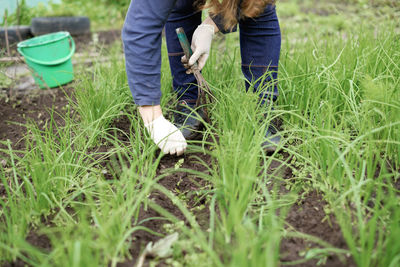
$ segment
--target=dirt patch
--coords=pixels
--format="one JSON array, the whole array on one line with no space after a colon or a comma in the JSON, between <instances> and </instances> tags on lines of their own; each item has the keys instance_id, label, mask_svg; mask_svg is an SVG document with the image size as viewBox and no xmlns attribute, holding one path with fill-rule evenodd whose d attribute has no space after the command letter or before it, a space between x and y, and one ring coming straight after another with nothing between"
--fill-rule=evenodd
<instances>
[{"instance_id":1,"label":"dirt patch","mask_svg":"<svg viewBox=\"0 0 400 267\"><path fill-rule=\"evenodd\" d=\"M328 203L317 192L313 191L308 193L297 203L293 205L286 218L286 222L299 232L314 236L328 243L337 248L347 249L347 246L342 234L339 226L332 215L327 215L324 210L324 208ZM310 241L299 238L284 238L281 243L282 262L296 261L304 257L300 255L310 249L316 247L316 244ZM320 266L356 266L351 258L347 258L345 263L340 261L339 257L330 255L326 259L326 263ZM294 265L300 267L317 266L318 260L312 260L305 263Z\"/></svg>"},{"instance_id":2,"label":"dirt patch","mask_svg":"<svg viewBox=\"0 0 400 267\"><path fill-rule=\"evenodd\" d=\"M43 251L50 252L52 247L51 248L51 243L49 238L46 235L40 234L34 231L31 231L26 238L26 242L27 241L32 245L36 247L41 249Z\"/></svg>"},{"instance_id":3,"label":"dirt patch","mask_svg":"<svg viewBox=\"0 0 400 267\"><path fill-rule=\"evenodd\" d=\"M52 251L51 250L51 244L49 239L47 236L39 234L35 231L31 231L26 238L26 241L30 244L37 248L41 249L41 251L48 252ZM12 263L4 262L0 262L1 267L24 267L28 265L23 261L19 259L18 259Z\"/></svg>"},{"instance_id":4,"label":"dirt patch","mask_svg":"<svg viewBox=\"0 0 400 267\"><path fill-rule=\"evenodd\" d=\"M177 172L163 178L159 183L160 184L172 192L187 204L187 208L190 210L201 205L204 205L206 200L203 198L198 199L196 196L196 192L205 187L206 183L204 180L184 172ZM160 163L157 172L159 174L175 166L176 162L180 159L185 159L181 167L204 172L206 171L205 167L194 159L194 155L201 158L206 162L210 162L210 156L199 153L194 154L186 154L185 156L178 158L171 156L165 156ZM149 242L155 242L161 238L145 231L138 231L133 234L133 245L130 251L132 256L137 259L140 253ZM188 224L186 218L167 196L157 192L153 192L149 197L151 199L161 207L181 220ZM163 225L170 222L163 220L149 220L142 225L154 231L165 235L165 231ZM206 228L208 224L209 214L209 210L205 207L203 210L194 212L198 222L202 227ZM150 208L146 211L141 209L139 216L139 221L153 217L160 217L160 214ZM120 265L127 264L127 262Z\"/></svg>"},{"instance_id":5,"label":"dirt patch","mask_svg":"<svg viewBox=\"0 0 400 267\"><path fill-rule=\"evenodd\" d=\"M333 215L327 215L324 208L328 205L321 195L314 191L304 194L299 194L303 196L290 208L285 221L290 226L286 228L310 235L330 244L334 247L343 249L347 249L347 245L344 239L339 225L337 224ZM283 160L281 161L273 160L269 166L267 172L268 174L279 179L273 183L269 184L268 189L273 190L277 181L279 184L278 189L281 194L287 194L291 191L286 187L291 185L291 179L293 179L292 166L287 163L292 161L292 156L286 152L281 152ZM292 262L304 259L305 254L309 249L321 247L315 243L301 238L289 237L282 239L280 248L281 258L281 262ZM343 263L337 255L330 255L318 265L318 260L311 260L306 262L293 265L288 265L282 264L282 266L294 266L303 267L324 266L356 266L351 258L347 259Z\"/></svg>"},{"instance_id":6,"label":"dirt patch","mask_svg":"<svg viewBox=\"0 0 400 267\"><path fill-rule=\"evenodd\" d=\"M397 178L396 178L394 182L394 186L399 192L400 194L400 178ZM397 172L400 174L400 170ZM400 175L398 176L400 177Z\"/></svg>"},{"instance_id":7,"label":"dirt patch","mask_svg":"<svg viewBox=\"0 0 400 267\"><path fill-rule=\"evenodd\" d=\"M5 263L0 262L1 266L4 267L25 267L28 265L25 262L19 259L18 259L12 263L5 262Z\"/></svg>"},{"instance_id":8,"label":"dirt patch","mask_svg":"<svg viewBox=\"0 0 400 267\"><path fill-rule=\"evenodd\" d=\"M62 117L65 113L68 102L66 94L71 96L72 92L72 89L67 87L63 89L57 89L36 91L29 95L20 95L16 96L11 99L7 97L0 98L0 140L3 141L10 140L12 148L16 150L23 150L25 145L22 139L26 133L26 127L23 126L29 121L32 121L42 128L51 118L51 111L54 110L53 118L58 125L63 125L64 121ZM0 148L6 148L5 144L0 144Z\"/></svg>"}]
</instances>

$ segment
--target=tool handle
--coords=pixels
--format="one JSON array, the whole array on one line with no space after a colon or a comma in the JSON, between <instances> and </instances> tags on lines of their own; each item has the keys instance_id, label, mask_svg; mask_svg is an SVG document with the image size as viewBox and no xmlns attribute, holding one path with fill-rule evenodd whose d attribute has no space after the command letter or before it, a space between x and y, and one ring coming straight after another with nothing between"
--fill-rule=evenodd
<instances>
[{"instance_id":1,"label":"tool handle","mask_svg":"<svg viewBox=\"0 0 400 267\"><path fill-rule=\"evenodd\" d=\"M182 48L187 59L188 61L190 58L193 54L193 52L190 45L184 30L182 27L180 27L176 29L176 31L177 35ZM197 66L197 62L193 65Z\"/></svg>"}]
</instances>

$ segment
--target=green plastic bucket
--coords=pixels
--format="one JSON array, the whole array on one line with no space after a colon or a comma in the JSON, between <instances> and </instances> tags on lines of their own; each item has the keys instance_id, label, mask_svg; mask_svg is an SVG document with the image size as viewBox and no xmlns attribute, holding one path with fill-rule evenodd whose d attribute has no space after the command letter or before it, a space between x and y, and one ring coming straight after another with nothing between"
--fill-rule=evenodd
<instances>
[{"instance_id":1,"label":"green plastic bucket","mask_svg":"<svg viewBox=\"0 0 400 267\"><path fill-rule=\"evenodd\" d=\"M33 71L33 77L40 88L53 88L68 83L73 80L73 68L71 58L75 51L75 44L69 32L58 32L56 33L48 34L33 38L19 43L18 48L19 53L24 57L27 64Z\"/></svg>"}]
</instances>

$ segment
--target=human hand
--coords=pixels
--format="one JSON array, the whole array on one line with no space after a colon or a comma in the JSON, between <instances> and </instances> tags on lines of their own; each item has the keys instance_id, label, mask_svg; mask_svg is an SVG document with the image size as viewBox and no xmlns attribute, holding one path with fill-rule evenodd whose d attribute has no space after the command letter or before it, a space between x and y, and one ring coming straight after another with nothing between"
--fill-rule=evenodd
<instances>
[{"instance_id":1,"label":"human hand","mask_svg":"<svg viewBox=\"0 0 400 267\"><path fill-rule=\"evenodd\" d=\"M149 133L152 139L158 146L162 151L163 153L172 155L176 154L178 156L182 155L186 149L187 145L186 141L179 129L161 115L157 118L149 123L145 124L145 127Z\"/></svg>"},{"instance_id":2,"label":"human hand","mask_svg":"<svg viewBox=\"0 0 400 267\"><path fill-rule=\"evenodd\" d=\"M200 24L197 28L193 34L191 47L193 51L193 55L189 58L188 65L189 67L193 66L197 62L198 64L198 69L201 70L204 66L209 56L212 41L214 34L214 26L207 24ZM183 58L182 61L186 61L186 58Z\"/></svg>"},{"instance_id":3,"label":"human hand","mask_svg":"<svg viewBox=\"0 0 400 267\"><path fill-rule=\"evenodd\" d=\"M185 55L181 57L181 62L186 70L186 74L190 74L194 72L193 71L192 68L188 65L188 61Z\"/></svg>"}]
</instances>

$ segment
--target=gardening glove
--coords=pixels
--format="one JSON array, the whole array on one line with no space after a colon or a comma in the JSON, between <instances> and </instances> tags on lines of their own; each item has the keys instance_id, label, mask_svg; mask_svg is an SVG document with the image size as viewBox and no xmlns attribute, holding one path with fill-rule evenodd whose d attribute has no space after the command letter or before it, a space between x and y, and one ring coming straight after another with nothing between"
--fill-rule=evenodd
<instances>
[{"instance_id":1,"label":"gardening glove","mask_svg":"<svg viewBox=\"0 0 400 267\"><path fill-rule=\"evenodd\" d=\"M186 141L179 129L161 115L161 116L149 123L144 125L149 133L152 139L158 146L162 151L163 153L172 155L176 154L178 156L182 155L186 149L187 145Z\"/></svg>"},{"instance_id":2,"label":"gardening glove","mask_svg":"<svg viewBox=\"0 0 400 267\"><path fill-rule=\"evenodd\" d=\"M204 66L209 56L212 41L214 34L214 26L207 24L200 24L197 28L193 34L191 47L193 51L193 55L190 58L188 64L189 66L193 66L197 61L198 65L198 69L201 70Z\"/></svg>"}]
</instances>

